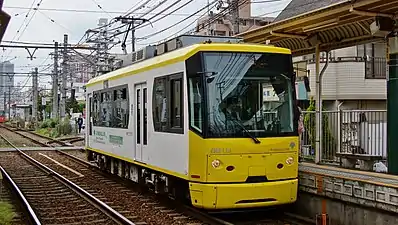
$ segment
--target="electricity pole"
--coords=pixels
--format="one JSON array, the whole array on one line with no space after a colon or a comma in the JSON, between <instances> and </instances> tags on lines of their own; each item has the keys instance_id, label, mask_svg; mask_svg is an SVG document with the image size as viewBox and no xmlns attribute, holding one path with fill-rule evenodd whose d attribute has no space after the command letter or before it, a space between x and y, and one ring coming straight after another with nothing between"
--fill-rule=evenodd
<instances>
[{"instance_id":1,"label":"electricity pole","mask_svg":"<svg viewBox=\"0 0 398 225\"><path fill-rule=\"evenodd\" d=\"M7 104L7 94L8 93L4 92L4 116L6 116ZM10 119L9 117L8 119Z\"/></svg>"},{"instance_id":2,"label":"electricity pole","mask_svg":"<svg viewBox=\"0 0 398 225\"><path fill-rule=\"evenodd\" d=\"M38 68L36 67L32 75L33 96L32 111L32 118L34 122L37 122L38 108Z\"/></svg>"},{"instance_id":3,"label":"electricity pole","mask_svg":"<svg viewBox=\"0 0 398 225\"><path fill-rule=\"evenodd\" d=\"M63 57L62 68L62 73L61 92L60 113L60 117L63 119L65 116L66 98L66 88L67 70L67 51L68 39L68 35L66 34L64 36Z\"/></svg>"},{"instance_id":4,"label":"electricity pole","mask_svg":"<svg viewBox=\"0 0 398 225\"><path fill-rule=\"evenodd\" d=\"M10 120L11 118L11 109L10 111L11 105L11 86L9 86L8 89L9 89L8 92L9 92L8 99L8 114Z\"/></svg>"},{"instance_id":5,"label":"electricity pole","mask_svg":"<svg viewBox=\"0 0 398 225\"><path fill-rule=\"evenodd\" d=\"M231 0L230 5L231 3L231 8L232 12L231 13L234 30L234 34L237 35L239 32L240 19L239 16L239 0Z\"/></svg>"},{"instance_id":6,"label":"electricity pole","mask_svg":"<svg viewBox=\"0 0 398 225\"><path fill-rule=\"evenodd\" d=\"M58 97L58 42L55 42L54 51L54 69L52 83L53 104L52 111L52 118L58 118L59 114L58 113L58 104L59 106Z\"/></svg>"}]
</instances>

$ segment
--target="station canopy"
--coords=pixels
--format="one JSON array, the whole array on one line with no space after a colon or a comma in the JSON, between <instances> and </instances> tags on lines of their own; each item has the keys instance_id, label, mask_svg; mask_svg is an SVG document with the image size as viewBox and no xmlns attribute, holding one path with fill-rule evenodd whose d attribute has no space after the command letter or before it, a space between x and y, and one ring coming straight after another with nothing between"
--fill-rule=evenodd
<instances>
[{"instance_id":1,"label":"station canopy","mask_svg":"<svg viewBox=\"0 0 398 225\"><path fill-rule=\"evenodd\" d=\"M11 18L7 13L2 10L3 4L4 1L0 0L0 41L2 40L9 23L9 22Z\"/></svg>"},{"instance_id":2,"label":"station canopy","mask_svg":"<svg viewBox=\"0 0 398 225\"><path fill-rule=\"evenodd\" d=\"M398 0L292 0L289 4L272 23L237 35L245 40L245 42L267 44L291 49L294 56L306 55L313 53L316 45L319 44L320 51L326 51L373 42L385 40L381 34L375 35L372 31L371 24L375 22L377 18L395 20L398 9Z\"/></svg>"}]
</instances>

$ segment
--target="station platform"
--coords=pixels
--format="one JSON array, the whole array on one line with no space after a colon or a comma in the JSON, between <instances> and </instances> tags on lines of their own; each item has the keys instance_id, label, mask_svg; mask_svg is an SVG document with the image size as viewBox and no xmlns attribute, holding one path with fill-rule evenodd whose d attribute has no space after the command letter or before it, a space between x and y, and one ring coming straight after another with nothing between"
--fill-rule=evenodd
<instances>
[{"instance_id":1,"label":"station platform","mask_svg":"<svg viewBox=\"0 0 398 225\"><path fill-rule=\"evenodd\" d=\"M379 173L353 170L335 167L302 162L299 166L299 189L302 191L317 195L352 203L368 207L377 208L394 213L398 213L398 176Z\"/></svg>"}]
</instances>

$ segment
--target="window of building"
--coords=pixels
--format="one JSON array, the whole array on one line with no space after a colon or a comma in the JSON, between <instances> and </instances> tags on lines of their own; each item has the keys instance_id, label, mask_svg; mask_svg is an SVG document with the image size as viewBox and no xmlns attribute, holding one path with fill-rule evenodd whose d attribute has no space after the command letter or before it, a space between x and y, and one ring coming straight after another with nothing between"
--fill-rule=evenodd
<instances>
[{"instance_id":1,"label":"window of building","mask_svg":"<svg viewBox=\"0 0 398 225\"><path fill-rule=\"evenodd\" d=\"M129 121L129 111L128 107L129 103L127 85L117 87L104 89L93 93L93 101L91 109L91 114L93 118L93 125L102 127L123 128L127 129Z\"/></svg>"},{"instance_id":2,"label":"window of building","mask_svg":"<svg viewBox=\"0 0 398 225\"><path fill-rule=\"evenodd\" d=\"M175 74L161 77L156 77L154 81L153 94L153 115L154 127L155 131L159 132L178 133L183 133L183 78L182 73Z\"/></svg>"}]
</instances>

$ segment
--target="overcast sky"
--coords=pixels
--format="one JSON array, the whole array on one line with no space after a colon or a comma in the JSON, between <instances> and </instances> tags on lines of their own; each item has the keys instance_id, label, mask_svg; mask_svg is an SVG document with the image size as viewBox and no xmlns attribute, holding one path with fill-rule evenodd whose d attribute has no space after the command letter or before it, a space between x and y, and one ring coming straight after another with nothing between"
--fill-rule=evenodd
<instances>
[{"instance_id":1,"label":"overcast sky","mask_svg":"<svg viewBox=\"0 0 398 225\"><path fill-rule=\"evenodd\" d=\"M99 18L110 18L118 16L126 12L138 2L145 2L145 0L38 0L5 0L3 8L12 18L5 34L3 40L3 44L10 44L4 41L24 41L29 42L52 43L56 41L62 42L64 33L69 35L69 43L77 43L82 37L87 29L98 27L97 26ZM15 65L15 72L30 72L35 66L39 66L39 71L47 72L51 72L52 66L48 67L53 61L48 55L52 50L38 49L35 54L36 59L31 60L27 58L28 54L26 50L22 49L1 49L1 55L0 60L10 59ZM148 26L136 31L136 37L139 38L155 32L186 18L191 14L206 5L209 0L194 0L194 1L175 13L153 24L153 26ZM258 3L252 3L252 15L257 16L262 15L267 16L275 16L292 0L251 0ZM188 25L198 18L197 16L190 18L170 29L146 40L139 40L139 44L143 44L161 40L175 33ZM137 11L137 16L163 0L152 0L147 6L148 8ZM177 0L169 0L151 13L158 12ZM15 86L19 82L23 83L32 81L22 77L15 77ZM58 11L66 9L77 10L89 10L98 12L68 12ZM40 77L39 82L42 86L48 81L50 81L50 77ZM40 1L41 3L36 11L32 10L28 13L32 3L35 8ZM173 9L178 7L182 3L188 2L188 0L182 0ZM193 25L183 31L186 31L193 28L194 24ZM131 44L126 48L131 52ZM31 18L31 20L28 26L26 25ZM120 47L114 50L119 51ZM46 88L50 88L49 83ZM28 18L24 21L27 14ZM142 47L138 44L137 48Z\"/></svg>"}]
</instances>

